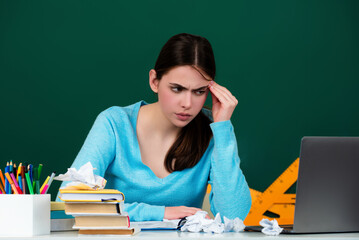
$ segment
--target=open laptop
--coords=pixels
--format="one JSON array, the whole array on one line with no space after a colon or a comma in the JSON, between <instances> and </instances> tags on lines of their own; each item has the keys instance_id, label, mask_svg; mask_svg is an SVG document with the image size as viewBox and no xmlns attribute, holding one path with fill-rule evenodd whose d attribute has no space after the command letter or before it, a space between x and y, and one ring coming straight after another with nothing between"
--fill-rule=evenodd
<instances>
[{"instance_id":1,"label":"open laptop","mask_svg":"<svg viewBox=\"0 0 359 240\"><path fill-rule=\"evenodd\" d=\"M359 137L302 137L297 184L294 223L292 227L284 226L283 233L328 233L351 232L359 232ZM261 230L261 227L247 227L246 230L252 230L256 231Z\"/></svg>"}]
</instances>

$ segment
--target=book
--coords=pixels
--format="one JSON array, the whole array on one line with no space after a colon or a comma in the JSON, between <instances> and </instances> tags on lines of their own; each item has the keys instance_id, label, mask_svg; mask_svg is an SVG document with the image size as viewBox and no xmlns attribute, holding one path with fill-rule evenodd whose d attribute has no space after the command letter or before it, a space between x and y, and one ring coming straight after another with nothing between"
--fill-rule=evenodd
<instances>
[{"instance_id":1,"label":"book","mask_svg":"<svg viewBox=\"0 0 359 240\"><path fill-rule=\"evenodd\" d=\"M109 229L103 228L83 228L79 229L78 234L95 235L133 235L141 231L142 230L136 227L131 227L129 228L113 228Z\"/></svg>"},{"instance_id":2,"label":"book","mask_svg":"<svg viewBox=\"0 0 359 240\"><path fill-rule=\"evenodd\" d=\"M83 213L94 214L122 214L123 204L118 202L100 202L102 203L96 202L67 202L65 205L65 210L66 214L69 214L74 215Z\"/></svg>"},{"instance_id":3,"label":"book","mask_svg":"<svg viewBox=\"0 0 359 240\"><path fill-rule=\"evenodd\" d=\"M121 192L117 190L112 189L90 190L77 190L63 189L59 189L60 193L59 197L62 201L67 202L107 202L105 201L119 202L124 201L124 194Z\"/></svg>"},{"instance_id":4,"label":"book","mask_svg":"<svg viewBox=\"0 0 359 240\"><path fill-rule=\"evenodd\" d=\"M65 203L63 202L57 202L51 201L51 211L56 211L65 210Z\"/></svg>"},{"instance_id":5,"label":"book","mask_svg":"<svg viewBox=\"0 0 359 240\"><path fill-rule=\"evenodd\" d=\"M78 228L82 229L84 227L126 227L126 228L130 227L130 221L128 216L117 215L107 216L95 216L91 215L93 216L75 216L75 224L74 228Z\"/></svg>"},{"instance_id":6,"label":"book","mask_svg":"<svg viewBox=\"0 0 359 240\"><path fill-rule=\"evenodd\" d=\"M51 217L51 219L61 219L74 218L73 216L66 214L64 210L59 210L61 211L51 211L50 215Z\"/></svg>"},{"instance_id":7,"label":"book","mask_svg":"<svg viewBox=\"0 0 359 240\"><path fill-rule=\"evenodd\" d=\"M50 222L51 228L51 232L56 231L72 231L76 229L73 229L74 224L75 220L74 218L66 218L64 219L51 219L51 224Z\"/></svg>"}]
</instances>

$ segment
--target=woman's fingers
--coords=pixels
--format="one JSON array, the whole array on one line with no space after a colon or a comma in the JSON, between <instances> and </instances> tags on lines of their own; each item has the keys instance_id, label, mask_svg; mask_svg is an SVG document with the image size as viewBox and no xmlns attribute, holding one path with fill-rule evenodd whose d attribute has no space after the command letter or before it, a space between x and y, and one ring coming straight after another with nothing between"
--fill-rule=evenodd
<instances>
[{"instance_id":1,"label":"woman's fingers","mask_svg":"<svg viewBox=\"0 0 359 240\"><path fill-rule=\"evenodd\" d=\"M222 86L212 81L209 85L209 88L211 92L212 96L212 113L214 122L225 121L230 119L235 108L238 103L238 101L232 94L229 90Z\"/></svg>"},{"instance_id":2,"label":"woman's fingers","mask_svg":"<svg viewBox=\"0 0 359 240\"><path fill-rule=\"evenodd\" d=\"M238 102L238 101L232 94L228 89L214 82L211 85L210 89L224 97L223 100L226 100L237 104Z\"/></svg>"}]
</instances>

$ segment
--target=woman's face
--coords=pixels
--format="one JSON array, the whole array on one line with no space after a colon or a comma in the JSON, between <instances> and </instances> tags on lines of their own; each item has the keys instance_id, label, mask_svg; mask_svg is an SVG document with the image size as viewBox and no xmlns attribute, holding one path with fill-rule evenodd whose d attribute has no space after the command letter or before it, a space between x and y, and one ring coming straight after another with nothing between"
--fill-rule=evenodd
<instances>
[{"instance_id":1,"label":"woman's face","mask_svg":"<svg viewBox=\"0 0 359 240\"><path fill-rule=\"evenodd\" d=\"M204 78L204 72L191 66L179 66L172 69L167 73L163 75L161 80L156 80L158 97L159 104L164 115L172 124L178 127L184 127L191 121L192 121L201 110L204 104L208 94L208 86L210 82Z\"/></svg>"}]
</instances>

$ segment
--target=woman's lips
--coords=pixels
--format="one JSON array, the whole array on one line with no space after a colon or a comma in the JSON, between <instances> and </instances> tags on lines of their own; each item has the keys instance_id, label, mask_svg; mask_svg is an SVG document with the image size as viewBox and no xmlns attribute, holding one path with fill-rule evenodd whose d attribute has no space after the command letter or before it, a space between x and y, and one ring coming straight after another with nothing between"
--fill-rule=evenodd
<instances>
[{"instance_id":1,"label":"woman's lips","mask_svg":"<svg viewBox=\"0 0 359 240\"><path fill-rule=\"evenodd\" d=\"M188 120L191 116L190 114L180 113L176 113L177 118L182 121L184 121Z\"/></svg>"}]
</instances>

